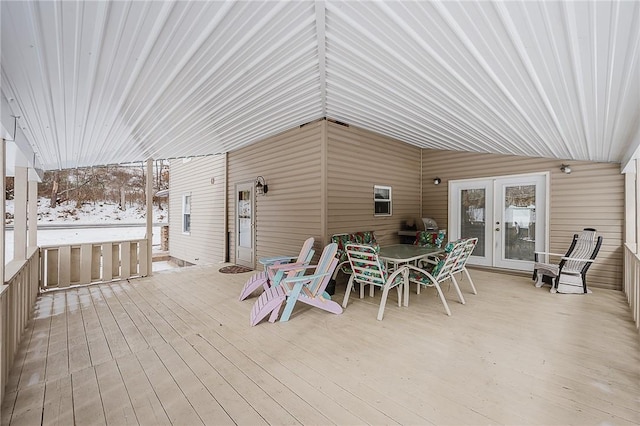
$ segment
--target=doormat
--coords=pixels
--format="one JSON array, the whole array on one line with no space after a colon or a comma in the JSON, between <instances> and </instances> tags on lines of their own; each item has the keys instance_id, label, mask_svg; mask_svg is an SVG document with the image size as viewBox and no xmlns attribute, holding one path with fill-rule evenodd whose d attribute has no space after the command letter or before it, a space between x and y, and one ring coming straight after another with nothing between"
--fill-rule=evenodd
<instances>
[{"instance_id":1,"label":"doormat","mask_svg":"<svg viewBox=\"0 0 640 426\"><path fill-rule=\"evenodd\" d=\"M238 265L232 265L230 266L226 266L219 269L219 272L224 273L228 273L232 274L241 273L251 272L252 270L253 269L244 266Z\"/></svg>"}]
</instances>

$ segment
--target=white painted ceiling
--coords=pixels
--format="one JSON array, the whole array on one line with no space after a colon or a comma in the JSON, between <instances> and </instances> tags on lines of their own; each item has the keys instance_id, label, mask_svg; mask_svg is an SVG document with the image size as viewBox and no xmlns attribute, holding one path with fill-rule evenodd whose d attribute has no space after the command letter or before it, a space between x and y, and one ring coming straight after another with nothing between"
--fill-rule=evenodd
<instances>
[{"instance_id":1,"label":"white painted ceiling","mask_svg":"<svg viewBox=\"0 0 640 426\"><path fill-rule=\"evenodd\" d=\"M404 2L296 1L292 2L48 1L1 1L2 128L11 133L13 114L42 167L49 169L131 162L148 159L212 154L230 151L305 123L325 117L384 134L421 147L579 160L626 163L640 145L640 1Z\"/></svg>"}]
</instances>

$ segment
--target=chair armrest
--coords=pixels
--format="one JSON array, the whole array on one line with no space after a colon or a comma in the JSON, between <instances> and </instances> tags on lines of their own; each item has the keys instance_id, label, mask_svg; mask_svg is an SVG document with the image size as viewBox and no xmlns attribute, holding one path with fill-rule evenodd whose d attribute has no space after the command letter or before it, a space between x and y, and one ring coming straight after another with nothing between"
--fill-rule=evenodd
<instances>
[{"instance_id":1,"label":"chair armrest","mask_svg":"<svg viewBox=\"0 0 640 426\"><path fill-rule=\"evenodd\" d=\"M565 260L576 261L589 262L593 262L596 260L594 259L576 258L568 257L564 257L563 255L562 259Z\"/></svg>"},{"instance_id":2,"label":"chair armrest","mask_svg":"<svg viewBox=\"0 0 640 426\"><path fill-rule=\"evenodd\" d=\"M390 274L386 281L387 282L393 282L397 276L401 274L404 276L404 279L407 283L408 281L409 267L412 265L402 265Z\"/></svg>"},{"instance_id":3,"label":"chair armrest","mask_svg":"<svg viewBox=\"0 0 640 426\"><path fill-rule=\"evenodd\" d=\"M318 278L324 277L330 274L330 272L326 272L326 273L307 275L296 277L292 277L283 279L282 283L292 283L307 282L312 280Z\"/></svg>"},{"instance_id":4,"label":"chair armrest","mask_svg":"<svg viewBox=\"0 0 640 426\"><path fill-rule=\"evenodd\" d=\"M275 263L278 263L286 261L291 261L298 258L296 257L298 256L278 256L274 257L264 258L259 259L259 263L268 266Z\"/></svg>"},{"instance_id":5,"label":"chair armrest","mask_svg":"<svg viewBox=\"0 0 640 426\"><path fill-rule=\"evenodd\" d=\"M564 257L565 255L566 254L562 254L547 252L542 252L536 251L534 252L536 255L541 254L555 256Z\"/></svg>"},{"instance_id":6,"label":"chair armrest","mask_svg":"<svg viewBox=\"0 0 640 426\"><path fill-rule=\"evenodd\" d=\"M287 264L282 264L270 265L269 267L270 269L284 272L288 272L294 270L300 270L312 268L316 268L318 266L316 265L311 265L303 263L289 263Z\"/></svg>"}]
</instances>

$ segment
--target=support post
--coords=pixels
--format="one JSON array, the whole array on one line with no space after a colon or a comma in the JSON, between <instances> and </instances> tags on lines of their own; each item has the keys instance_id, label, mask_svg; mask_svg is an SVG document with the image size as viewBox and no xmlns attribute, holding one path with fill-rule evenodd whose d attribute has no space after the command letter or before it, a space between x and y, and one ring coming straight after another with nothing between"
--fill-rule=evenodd
<instances>
[{"instance_id":1,"label":"support post","mask_svg":"<svg viewBox=\"0 0 640 426\"><path fill-rule=\"evenodd\" d=\"M28 248L37 247L37 235L38 203L38 184L37 180L30 179L28 182Z\"/></svg>"},{"instance_id":2,"label":"support post","mask_svg":"<svg viewBox=\"0 0 640 426\"><path fill-rule=\"evenodd\" d=\"M152 265L153 261L152 257L153 227L153 159L147 159L146 170L146 230L147 248L148 276L152 276Z\"/></svg>"},{"instance_id":3,"label":"support post","mask_svg":"<svg viewBox=\"0 0 640 426\"><path fill-rule=\"evenodd\" d=\"M631 223L635 233L634 240L634 250L636 254L640 254L639 250L640 244L640 217L637 216L640 211L640 184L639 180L640 174L640 161L637 159L635 159L635 173L633 177L633 181L630 186L631 191L633 191L633 199L635 202L633 216L629 217L627 221L627 226Z\"/></svg>"},{"instance_id":4,"label":"support post","mask_svg":"<svg viewBox=\"0 0 640 426\"><path fill-rule=\"evenodd\" d=\"M4 285L5 281L5 266L6 262L5 257L5 250L6 246L5 241L5 228L6 206L6 140L1 139L2 143L0 149L0 176L1 180L0 185L1 198L2 202L0 204L0 227L0 275L3 279L0 283L0 287Z\"/></svg>"},{"instance_id":5,"label":"support post","mask_svg":"<svg viewBox=\"0 0 640 426\"><path fill-rule=\"evenodd\" d=\"M4 396L4 386L7 378L3 376L4 367L7 362L6 355L6 351L4 347L6 338L5 333L5 326L2 319L5 317L3 302L2 291L5 290L5 250L5 224L6 210L5 206L6 200L6 143L4 139L0 139L2 143L0 149L0 189L2 202L0 204L0 229L0 275L3 279L0 283L0 343L2 347L0 350L0 406ZM0 408L0 416L1 414L1 406Z\"/></svg>"},{"instance_id":6,"label":"support post","mask_svg":"<svg viewBox=\"0 0 640 426\"><path fill-rule=\"evenodd\" d=\"M15 166L14 191L14 251L13 260L26 260L27 234L27 183L28 171L27 167L19 166Z\"/></svg>"}]
</instances>

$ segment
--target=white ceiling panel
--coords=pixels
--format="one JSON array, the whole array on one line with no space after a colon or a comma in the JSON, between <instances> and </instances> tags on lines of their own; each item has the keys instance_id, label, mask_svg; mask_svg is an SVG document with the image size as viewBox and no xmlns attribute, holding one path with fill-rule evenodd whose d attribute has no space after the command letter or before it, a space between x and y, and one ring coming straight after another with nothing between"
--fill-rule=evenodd
<instances>
[{"instance_id":1,"label":"white ceiling panel","mask_svg":"<svg viewBox=\"0 0 640 426\"><path fill-rule=\"evenodd\" d=\"M640 2L593 1L455 2L356 2L328 0L287 2L215 1L90 1L4 1L0 4L2 89L11 111L1 116L19 115L19 126L45 169L53 169L219 153L233 150L316 119L325 117L384 134L421 147L580 160L625 162L640 144Z\"/></svg>"}]
</instances>

